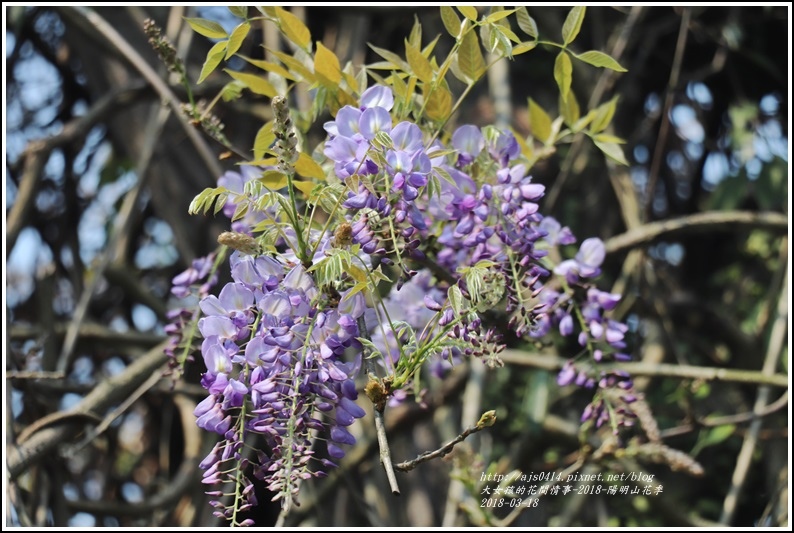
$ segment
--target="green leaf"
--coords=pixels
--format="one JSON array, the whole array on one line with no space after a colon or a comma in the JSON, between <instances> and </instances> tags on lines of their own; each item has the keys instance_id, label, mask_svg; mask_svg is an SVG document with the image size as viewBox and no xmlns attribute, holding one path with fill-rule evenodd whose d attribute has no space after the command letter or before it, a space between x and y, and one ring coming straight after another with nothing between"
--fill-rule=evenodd
<instances>
[{"instance_id":1,"label":"green leaf","mask_svg":"<svg viewBox=\"0 0 794 533\"><path fill-rule=\"evenodd\" d=\"M625 140L619 137L609 134L604 133L600 133L593 136L593 139L599 142L611 142L617 144L625 144Z\"/></svg>"},{"instance_id":2,"label":"green leaf","mask_svg":"<svg viewBox=\"0 0 794 533\"><path fill-rule=\"evenodd\" d=\"M586 7L582 6L576 6L569 12L563 25L562 32L563 42L565 46L571 43L576 38L580 31L585 14Z\"/></svg>"},{"instance_id":3,"label":"green leaf","mask_svg":"<svg viewBox=\"0 0 794 533\"><path fill-rule=\"evenodd\" d=\"M229 6L228 8L231 13L239 18L246 19L248 14L248 6Z\"/></svg>"},{"instance_id":4,"label":"green leaf","mask_svg":"<svg viewBox=\"0 0 794 533\"><path fill-rule=\"evenodd\" d=\"M314 83L315 79L314 73L304 64L299 60L287 53L276 50L267 49L277 57L289 68L290 72L299 76L305 81L309 83Z\"/></svg>"},{"instance_id":5,"label":"green leaf","mask_svg":"<svg viewBox=\"0 0 794 533\"><path fill-rule=\"evenodd\" d=\"M280 29L288 39L303 49L309 51L311 43L311 35L309 30L303 22L296 16L280 7L276 7L276 11L280 25Z\"/></svg>"},{"instance_id":6,"label":"green leaf","mask_svg":"<svg viewBox=\"0 0 794 533\"><path fill-rule=\"evenodd\" d=\"M213 46L209 51L206 59L203 65L198 82L200 84L214 71L224 58L228 41L220 41Z\"/></svg>"},{"instance_id":7,"label":"green leaf","mask_svg":"<svg viewBox=\"0 0 794 533\"><path fill-rule=\"evenodd\" d=\"M728 424L715 427L710 430L702 442L702 447L711 446L722 443L730 437L735 431L736 427L732 424Z\"/></svg>"},{"instance_id":8,"label":"green leaf","mask_svg":"<svg viewBox=\"0 0 794 533\"><path fill-rule=\"evenodd\" d=\"M238 54L238 56L247 62L263 70L276 74L292 81L297 81L297 78L291 73L279 64L262 60L257 60Z\"/></svg>"},{"instance_id":9,"label":"green leaf","mask_svg":"<svg viewBox=\"0 0 794 533\"><path fill-rule=\"evenodd\" d=\"M368 43L368 46L379 55L391 63L396 68L400 69L409 74L411 70L408 64L398 55L390 51L373 45Z\"/></svg>"},{"instance_id":10,"label":"green leaf","mask_svg":"<svg viewBox=\"0 0 794 533\"><path fill-rule=\"evenodd\" d=\"M478 17L478 13L476 8L471 6L456 6L459 11L468 19L476 23Z\"/></svg>"},{"instance_id":11,"label":"green leaf","mask_svg":"<svg viewBox=\"0 0 794 533\"><path fill-rule=\"evenodd\" d=\"M453 101L452 95L448 89L442 85L432 88L432 86L425 84L423 87L423 92L428 90L432 91L426 96L427 100L425 110L426 116L432 120L439 121L445 120L451 112Z\"/></svg>"},{"instance_id":12,"label":"green leaf","mask_svg":"<svg viewBox=\"0 0 794 533\"><path fill-rule=\"evenodd\" d=\"M433 69L429 61L422 55L421 51L406 40L405 43L406 56L408 63L411 68L411 73L415 75L421 81L428 84L432 83L433 77Z\"/></svg>"},{"instance_id":13,"label":"green leaf","mask_svg":"<svg viewBox=\"0 0 794 533\"><path fill-rule=\"evenodd\" d=\"M255 161L263 158L266 152L269 151L275 140L275 135L273 132L273 120L264 124L259 130L256 135L253 148Z\"/></svg>"},{"instance_id":14,"label":"green leaf","mask_svg":"<svg viewBox=\"0 0 794 533\"><path fill-rule=\"evenodd\" d=\"M334 53L318 41L316 53L314 61L314 66L315 74L319 75L319 80L331 89L336 88L341 81L342 77L339 61Z\"/></svg>"},{"instance_id":15,"label":"green leaf","mask_svg":"<svg viewBox=\"0 0 794 533\"><path fill-rule=\"evenodd\" d=\"M516 9L516 17L519 28L525 33L536 40L538 37L538 33L537 26L533 18L528 14L527 7L521 6Z\"/></svg>"},{"instance_id":16,"label":"green leaf","mask_svg":"<svg viewBox=\"0 0 794 533\"><path fill-rule=\"evenodd\" d=\"M451 307L456 316L459 317L465 309L464 306L464 298L460 289L457 285L452 285L448 290L448 299Z\"/></svg>"},{"instance_id":17,"label":"green leaf","mask_svg":"<svg viewBox=\"0 0 794 533\"><path fill-rule=\"evenodd\" d=\"M627 72L627 69L621 66L617 61L607 54L596 50L592 50L579 54L573 54L576 58L584 62L597 67L606 68L620 72Z\"/></svg>"},{"instance_id":18,"label":"green leaf","mask_svg":"<svg viewBox=\"0 0 794 533\"><path fill-rule=\"evenodd\" d=\"M232 101L240 97L245 86L244 84L236 80L233 80L225 85L221 91L221 98L226 102Z\"/></svg>"},{"instance_id":19,"label":"green leaf","mask_svg":"<svg viewBox=\"0 0 794 533\"><path fill-rule=\"evenodd\" d=\"M595 145L609 158L622 165L628 166L628 163L625 158L622 148L618 144L609 142L602 142L594 140Z\"/></svg>"},{"instance_id":20,"label":"green leaf","mask_svg":"<svg viewBox=\"0 0 794 533\"><path fill-rule=\"evenodd\" d=\"M544 144L548 144L552 137L552 121L548 114L531 98L529 100L529 112L530 126L533 137Z\"/></svg>"},{"instance_id":21,"label":"green leaf","mask_svg":"<svg viewBox=\"0 0 794 533\"><path fill-rule=\"evenodd\" d=\"M595 111L595 116L590 126L589 131L593 134L599 133L606 129L610 124L616 110L616 106L618 97L614 97L613 99L597 107Z\"/></svg>"},{"instance_id":22,"label":"green leaf","mask_svg":"<svg viewBox=\"0 0 794 533\"><path fill-rule=\"evenodd\" d=\"M485 22L492 24L505 18L516 11L516 9L511 9L507 10L502 10L496 11L490 14L485 18Z\"/></svg>"},{"instance_id":23,"label":"green leaf","mask_svg":"<svg viewBox=\"0 0 794 533\"><path fill-rule=\"evenodd\" d=\"M534 49L537 45L537 41L525 41L527 42L522 42L513 47L512 51L513 55L519 55L525 53Z\"/></svg>"},{"instance_id":24,"label":"green leaf","mask_svg":"<svg viewBox=\"0 0 794 533\"><path fill-rule=\"evenodd\" d=\"M469 78L470 82L474 82L478 80L486 70L485 62L476 33L471 31L464 36L458 51L458 65L462 73Z\"/></svg>"},{"instance_id":25,"label":"green leaf","mask_svg":"<svg viewBox=\"0 0 794 533\"><path fill-rule=\"evenodd\" d=\"M194 31L206 37L216 39L224 39L227 37L227 33L219 23L205 19L199 18L187 18L185 19Z\"/></svg>"},{"instance_id":26,"label":"green leaf","mask_svg":"<svg viewBox=\"0 0 794 533\"><path fill-rule=\"evenodd\" d=\"M563 99L560 95L559 102L559 110L560 114L563 118L566 125L572 127L580 119L580 109L577 100L573 91L570 91L567 99Z\"/></svg>"},{"instance_id":27,"label":"green leaf","mask_svg":"<svg viewBox=\"0 0 794 533\"><path fill-rule=\"evenodd\" d=\"M225 59L227 60L238 51L250 30L250 23L246 22L243 22L236 27L232 32L229 39Z\"/></svg>"},{"instance_id":28,"label":"green leaf","mask_svg":"<svg viewBox=\"0 0 794 533\"><path fill-rule=\"evenodd\" d=\"M274 87L265 79L258 75L239 72L228 69L224 69L231 77L245 84L247 88L256 94L263 95L272 98L278 94Z\"/></svg>"},{"instance_id":29,"label":"green leaf","mask_svg":"<svg viewBox=\"0 0 794 533\"><path fill-rule=\"evenodd\" d=\"M326 176L321 166L317 163L306 153L300 153L298 159L295 164L295 171L302 176L309 178L315 178L319 180L325 180Z\"/></svg>"},{"instance_id":30,"label":"green leaf","mask_svg":"<svg viewBox=\"0 0 794 533\"><path fill-rule=\"evenodd\" d=\"M258 181L273 191L286 187L288 182L287 177L284 173L276 170L266 170Z\"/></svg>"},{"instance_id":31,"label":"green leaf","mask_svg":"<svg viewBox=\"0 0 794 533\"><path fill-rule=\"evenodd\" d=\"M459 18L452 7L444 5L440 7L442 21L448 33L453 37L457 38L461 28L461 22Z\"/></svg>"},{"instance_id":32,"label":"green leaf","mask_svg":"<svg viewBox=\"0 0 794 533\"><path fill-rule=\"evenodd\" d=\"M566 51L561 51L556 58L554 68L554 78L558 85L563 100L567 99L571 87L572 79L572 65L570 57Z\"/></svg>"}]
</instances>

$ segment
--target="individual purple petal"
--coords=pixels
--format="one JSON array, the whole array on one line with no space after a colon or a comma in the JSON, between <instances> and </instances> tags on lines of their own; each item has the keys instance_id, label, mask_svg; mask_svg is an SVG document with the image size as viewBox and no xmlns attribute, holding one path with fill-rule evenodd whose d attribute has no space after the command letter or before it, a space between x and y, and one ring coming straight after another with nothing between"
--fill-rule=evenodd
<instances>
[{"instance_id":1,"label":"individual purple petal","mask_svg":"<svg viewBox=\"0 0 794 533\"><path fill-rule=\"evenodd\" d=\"M200 319L198 325L200 331L205 338L213 336L216 336L223 339L232 339L236 337L238 333L238 329L229 317L221 316L208 316Z\"/></svg>"},{"instance_id":2,"label":"individual purple petal","mask_svg":"<svg viewBox=\"0 0 794 533\"><path fill-rule=\"evenodd\" d=\"M575 258L580 265L587 266L595 269L603 263L605 256L605 247L603 242L597 238L590 238L583 241Z\"/></svg>"},{"instance_id":3,"label":"individual purple petal","mask_svg":"<svg viewBox=\"0 0 794 533\"><path fill-rule=\"evenodd\" d=\"M574 324L572 316L570 314L566 314L560 321L559 326L559 330L561 335L566 336L572 334L574 329Z\"/></svg>"},{"instance_id":4,"label":"individual purple petal","mask_svg":"<svg viewBox=\"0 0 794 533\"><path fill-rule=\"evenodd\" d=\"M352 138L357 133L359 133L359 120L362 114L361 110L348 105L347 105L338 110L335 120L337 134L345 137Z\"/></svg>"},{"instance_id":5,"label":"individual purple petal","mask_svg":"<svg viewBox=\"0 0 794 533\"><path fill-rule=\"evenodd\" d=\"M422 134L420 129L416 124L406 121L398 123L392 130L391 135L394 150L413 153L422 148Z\"/></svg>"},{"instance_id":6,"label":"individual purple petal","mask_svg":"<svg viewBox=\"0 0 794 533\"><path fill-rule=\"evenodd\" d=\"M337 443L341 444L354 445L356 441L355 437L351 434L344 428L339 426L332 426L330 432L330 436L331 440Z\"/></svg>"},{"instance_id":7,"label":"individual purple petal","mask_svg":"<svg viewBox=\"0 0 794 533\"><path fill-rule=\"evenodd\" d=\"M254 302L254 297L252 292L241 283L230 283L223 287L218 298L221 305L228 311L236 310L241 311L250 308Z\"/></svg>"},{"instance_id":8,"label":"individual purple petal","mask_svg":"<svg viewBox=\"0 0 794 533\"><path fill-rule=\"evenodd\" d=\"M338 404L355 418L361 418L365 416L366 412L352 400L345 396L342 396Z\"/></svg>"},{"instance_id":9,"label":"individual purple petal","mask_svg":"<svg viewBox=\"0 0 794 533\"><path fill-rule=\"evenodd\" d=\"M340 448L331 442L327 442L327 448L329 456L335 459L342 459L345 455L345 451Z\"/></svg>"},{"instance_id":10,"label":"individual purple petal","mask_svg":"<svg viewBox=\"0 0 794 533\"><path fill-rule=\"evenodd\" d=\"M478 127L471 125L465 125L460 127L453 133L452 140L452 146L462 154L466 156L471 160L477 157L481 152L485 146L485 142L482 133Z\"/></svg>"},{"instance_id":11,"label":"individual purple petal","mask_svg":"<svg viewBox=\"0 0 794 533\"><path fill-rule=\"evenodd\" d=\"M567 361L563 366L558 374L557 378L557 382L559 386L565 386L569 385L574 382L577 374L573 364L571 361Z\"/></svg>"},{"instance_id":12,"label":"individual purple petal","mask_svg":"<svg viewBox=\"0 0 794 533\"><path fill-rule=\"evenodd\" d=\"M391 132L391 117L388 111L381 107L372 107L365 110L362 114L359 120L359 126L362 136L367 140L372 141L378 132L383 131L387 133Z\"/></svg>"},{"instance_id":13,"label":"individual purple petal","mask_svg":"<svg viewBox=\"0 0 794 533\"><path fill-rule=\"evenodd\" d=\"M377 107L382 108L388 111L392 109L394 102L393 94L391 88L380 85L376 85L366 90L361 96L361 105L362 109Z\"/></svg>"}]
</instances>

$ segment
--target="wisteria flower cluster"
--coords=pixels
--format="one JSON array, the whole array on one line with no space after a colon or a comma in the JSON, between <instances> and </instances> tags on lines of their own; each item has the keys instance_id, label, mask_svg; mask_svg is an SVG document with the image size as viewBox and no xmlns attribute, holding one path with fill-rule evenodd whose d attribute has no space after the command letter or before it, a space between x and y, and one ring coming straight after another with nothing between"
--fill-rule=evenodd
<instances>
[{"instance_id":1,"label":"wisteria flower cluster","mask_svg":"<svg viewBox=\"0 0 794 533\"><path fill-rule=\"evenodd\" d=\"M358 106L343 106L325 126L328 136L322 150L339 184L335 206L324 225L312 224L313 210L306 221L293 189L297 145L284 98L274 99L277 170L287 178L288 202L257 179L266 170L249 166L225 174L219 181L233 229L218 240L233 251L228 260L232 279L216 296L202 290L198 328L205 371L201 383L209 395L196 408L197 425L221 439L202 464L205 484L232 483L237 487L233 506L222 502L223 491L213 491L218 515L241 525L240 513L256 503L251 478L261 479L287 509L297 494L301 480L324 474L357 441L348 428L366 413L357 402L356 377L368 380L366 392L375 409L382 412L386 403L405 401L419 369L428 364L436 377L464 358L475 357L498 367L504 332L528 339L544 337L554 330L574 338L591 362L566 363L557 383L594 389L594 398L581 417L600 425L632 425L632 381L625 372L597 372L597 363L606 360L627 361L626 325L608 317L621 298L593 286L605 257L604 245L598 238L585 239L572 259L551 262L577 240L568 228L539 212L545 186L533 182L512 132L462 125L451 134L448 145L424 133L414 121L393 122L394 95L389 87L376 85L363 92ZM177 293L208 275L208 258L174 280ZM498 328L489 316L501 307L510 317L507 330ZM252 454L245 445L250 435L257 435L260 443ZM388 296L377 298L381 283L390 283ZM400 272L395 283L384 268Z\"/></svg>"}]
</instances>

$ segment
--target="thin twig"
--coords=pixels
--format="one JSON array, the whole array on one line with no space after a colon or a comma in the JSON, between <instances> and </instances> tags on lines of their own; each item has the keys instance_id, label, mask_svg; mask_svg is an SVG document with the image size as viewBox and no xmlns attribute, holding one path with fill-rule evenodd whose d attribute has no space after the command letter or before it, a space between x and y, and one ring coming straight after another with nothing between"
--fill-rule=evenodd
<instances>
[{"instance_id":1,"label":"thin twig","mask_svg":"<svg viewBox=\"0 0 794 533\"><path fill-rule=\"evenodd\" d=\"M414 469L420 464L430 460L443 457L451 453L456 445L464 440L469 436L482 430L492 425L496 419L494 411L490 411L483 414L478 423L465 429L462 433L440 448L433 451L425 452L421 454L414 459L396 464L394 467L397 471L407 472Z\"/></svg>"},{"instance_id":2,"label":"thin twig","mask_svg":"<svg viewBox=\"0 0 794 533\"><path fill-rule=\"evenodd\" d=\"M720 230L760 228L779 233L784 233L788 231L788 216L775 212L727 211L714 211L701 213L655 222L648 223L608 239L605 243L606 253L616 253L636 247L647 245L660 238L678 234Z\"/></svg>"},{"instance_id":3,"label":"thin twig","mask_svg":"<svg viewBox=\"0 0 794 533\"><path fill-rule=\"evenodd\" d=\"M109 428L112 423L127 410L142 396L159 382L163 377L161 371L154 371L149 379L142 384L116 408L106 415L99 425L87 434L83 440L67 449L66 455L75 455L96 438Z\"/></svg>"},{"instance_id":4,"label":"thin twig","mask_svg":"<svg viewBox=\"0 0 794 533\"><path fill-rule=\"evenodd\" d=\"M392 494L399 496L400 492L391 458L383 413L385 406L385 400L376 404L373 401L373 406L377 438L380 452L380 461L386 473ZM368 357L365 349L363 355L368 374L370 375L370 379L376 379L376 368L373 360ZM364 338L369 340L369 335L364 314L357 319L359 334Z\"/></svg>"},{"instance_id":5,"label":"thin twig","mask_svg":"<svg viewBox=\"0 0 794 533\"><path fill-rule=\"evenodd\" d=\"M661 123L649 172L646 193L646 220L650 218L660 166L662 161L670 123L669 113L672 106L681 70L683 56L686 45L691 15L690 7L684 7L683 9L677 42L663 108L660 119Z\"/></svg>"},{"instance_id":6,"label":"thin twig","mask_svg":"<svg viewBox=\"0 0 794 533\"><path fill-rule=\"evenodd\" d=\"M10 380L60 380L65 378L66 376L63 372L45 371L7 371L5 374L5 379Z\"/></svg>"},{"instance_id":7,"label":"thin twig","mask_svg":"<svg viewBox=\"0 0 794 533\"><path fill-rule=\"evenodd\" d=\"M162 353L168 343L164 342L150 350L127 367L123 372L100 383L78 404L67 413L91 413L98 416L107 409L125 398L150 376L154 370L165 365L165 357ZM8 445L6 451L8 479L14 480L28 468L60 445L70 440L78 430L72 425L57 425L42 429L31 435L23 444L16 446Z\"/></svg>"},{"instance_id":8,"label":"thin twig","mask_svg":"<svg viewBox=\"0 0 794 533\"><path fill-rule=\"evenodd\" d=\"M105 119L117 106L129 104L143 93L144 86L139 83L133 83L129 87L111 92L101 98L83 115L68 122L58 134L44 139L32 141L27 146L23 155L24 163L16 198L8 213L6 235L6 254L10 254L21 230L26 224L34 203L35 195L40 189L38 185L44 168L52 153L56 149L82 140L96 124Z\"/></svg>"},{"instance_id":9,"label":"thin twig","mask_svg":"<svg viewBox=\"0 0 794 533\"><path fill-rule=\"evenodd\" d=\"M598 363L597 368L604 371L617 370L623 370L635 376L673 377L675 378L742 383L788 388L788 376L781 374L776 374L747 370L667 364L651 364L639 362L622 362L620 363ZM568 360L551 354L543 354L507 349L500 354L501 359L507 364L518 364L553 371L560 370Z\"/></svg>"},{"instance_id":10,"label":"thin twig","mask_svg":"<svg viewBox=\"0 0 794 533\"><path fill-rule=\"evenodd\" d=\"M738 501L752 463L752 458L757 445L763 420L760 416L753 420L748 430L739 453L733 474L730 488L724 501L720 520L722 524L729 525L732 521L737 508ZM777 306L777 315L771 330L762 372L766 376L773 376L780 354L784 347L784 341L788 331L788 308L789 288L789 276L787 272ZM769 386L759 388L753 410L756 413L761 413L767 405L771 391Z\"/></svg>"}]
</instances>

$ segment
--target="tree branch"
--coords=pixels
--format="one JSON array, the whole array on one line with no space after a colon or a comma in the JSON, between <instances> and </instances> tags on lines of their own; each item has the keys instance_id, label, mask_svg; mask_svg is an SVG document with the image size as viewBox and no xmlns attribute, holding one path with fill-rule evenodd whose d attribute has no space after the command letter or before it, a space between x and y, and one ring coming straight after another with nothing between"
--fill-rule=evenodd
<instances>
[{"instance_id":1,"label":"tree branch","mask_svg":"<svg viewBox=\"0 0 794 533\"><path fill-rule=\"evenodd\" d=\"M614 253L640 246L645 246L658 239L672 235L720 230L751 228L767 229L776 233L785 233L788 229L788 216L774 212L726 211L712 211L645 224L609 239L605 243L607 253Z\"/></svg>"},{"instance_id":2,"label":"tree branch","mask_svg":"<svg viewBox=\"0 0 794 533\"><path fill-rule=\"evenodd\" d=\"M90 416L101 416L106 410L125 398L150 377L153 372L162 372L161 368L165 362L164 350L167 342L163 342L132 363L121 373L102 382L76 406L67 412L76 415L80 413ZM47 454L53 452L60 444L70 441L79 430L71 425L59 425L54 427L48 427L34 433L22 444L18 446L8 445L6 452L9 480L14 480L28 468Z\"/></svg>"},{"instance_id":3,"label":"tree branch","mask_svg":"<svg viewBox=\"0 0 794 533\"><path fill-rule=\"evenodd\" d=\"M420 464L436 458L441 458L451 453L456 445L464 440L469 436L482 430L492 425L496 421L495 411L488 411L482 415L476 424L465 429L462 433L440 448L433 451L422 453L414 459L396 464L394 467L397 471L407 472L414 469Z\"/></svg>"},{"instance_id":4,"label":"tree branch","mask_svg":"<svg viewBox=\"0 0 794 533\"><path fill-rule=\"evenodd\" d=\"M617 370L623 370L635 376L672 377L686 379L698 379L708 381L717 381L743 383L788 388L788 376L784 375L748 370L666 364L652 364L640 362L623 362L621 363L598 363L597 368L604 371ZM507 349L499 355L505 363L536 367L551 371L559 371L568 360L549 354L540 354Z\"/></svg>"},{"instance_id":5,"label":"tree branch","mask_svg":"<svg viewBox=\"0 0 794 533\"><path fill-rule=\"evenodd\" d=\"M145 85L136 82L129 87L114 91L102 97L83 115L67 123L59 134L43 139L31 141L22 156L24 161L22 175L19 182L17 195L7 217L6 243L6 257L10 254L21 231L27 224L35 199L35 195L39 190L39 183L44 168L52 153L56 149L82 140L96 124L100 122L112 111L121 105L128 105L144 93Z\"/></svg>"}]
</instances>

